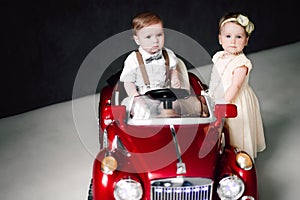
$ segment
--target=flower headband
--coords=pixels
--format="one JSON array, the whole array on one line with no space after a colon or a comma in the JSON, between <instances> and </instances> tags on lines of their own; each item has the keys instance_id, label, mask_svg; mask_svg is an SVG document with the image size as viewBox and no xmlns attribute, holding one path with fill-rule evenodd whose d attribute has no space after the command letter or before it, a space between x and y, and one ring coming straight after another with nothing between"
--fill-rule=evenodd
<instances>
[{"instance_id":1,"label":"flower headband","mask_svg":"<svg viewBox=\"0 0 300 200\"><path fill-rule=\"evenodd\" d=\"M244 27L246 32L250 35L251 33L254 29L254 25L248 18L248 17L241 14L239 14L236 18L232 17L233 18L229 18L223 21L220 26L221 28L225 23L230 22L237 22L243 27Z\"/></svg>"}]
</instances>

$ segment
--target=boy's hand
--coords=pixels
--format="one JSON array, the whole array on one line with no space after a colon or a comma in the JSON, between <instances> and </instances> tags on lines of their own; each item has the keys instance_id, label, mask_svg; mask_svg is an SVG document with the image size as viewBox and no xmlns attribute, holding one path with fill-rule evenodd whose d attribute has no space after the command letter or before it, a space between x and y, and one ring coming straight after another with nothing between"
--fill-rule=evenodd
<instances>
[{"instance_id":1,"label":"boy's hand","mask_svg":"<svg viewBox=\"0 0 300 200\"><path fill-rule=\"evenodd\" d=\"M171 73L171 87L174 88L180 88L180 82L178 72L177 70L172 70Z\"/></svg>"},{"instance_id":2,"label":"boy's hand","mask_svg":"<svg viewBox=\"0 0 300 200\"><path fill-rule=\"evenodd\" d=\"M161 101L148 99L143 96L138 96L140 97L135 97L133 104L132 114L134 119L148 119L152 116L150 115L156 115L157 113L158 106L160 105L160 102Z\"/></svg>"},{"instance_id":3,"label":"boy's hand","mask_svg":"<svg viewBox=\"0 0 300 200\"><path fill-rule=\"evenodd\" d=\"M136 119L146 119L150 118L150 109L149 109L147 104L145 100L141 96L139 97L135 97L134 100L132 110L133 118Z\"/></svg>"}]
</instances>

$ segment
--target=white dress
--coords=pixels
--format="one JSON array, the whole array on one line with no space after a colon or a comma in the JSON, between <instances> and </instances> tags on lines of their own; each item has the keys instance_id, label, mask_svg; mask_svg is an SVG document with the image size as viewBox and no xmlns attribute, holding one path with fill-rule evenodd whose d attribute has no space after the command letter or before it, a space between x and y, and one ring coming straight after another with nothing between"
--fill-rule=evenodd
<instances>
[{"instance_id":1,"label":"white dress","mask_svg":"<svg viewBox=\"0 0 300 200\"><path fill-rule=\"evenodd\" d=\"M236 146L245 151L253 158L257 157L257 152L263 151L266 147L264 135L263 125L261 116L259 104L258 100L254 92L248 83L249 79L249 75L252 68L251 61L242 53L233 58L222 58L224 51L220 51L214 55L212 60L214 64L212 71L210 83L209 88L209 92L212 97L217 101L224 101L225 92L230 86L232 82L233 74L235 69L242 66L246 66L248 68L248 72L243 84L235 98L230 103L237 105L238 116L235 118L226 119L229 126L230 134L230 143L235 146Z\"/></svg>"}]
</instances>

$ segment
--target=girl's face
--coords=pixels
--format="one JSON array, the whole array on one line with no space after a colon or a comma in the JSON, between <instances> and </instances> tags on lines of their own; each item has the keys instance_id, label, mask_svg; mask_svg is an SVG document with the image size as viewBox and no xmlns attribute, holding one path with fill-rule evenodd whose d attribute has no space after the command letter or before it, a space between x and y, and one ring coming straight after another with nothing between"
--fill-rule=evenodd
<instances>
[{"instance_id":1,"label":"girl's face","mask_svg":"<svg viewBox=\"0 0 300 200\"><path fill-rule=\"evenodd\" d=\"M249 37L247 37L245 32L244 28L237 24L232 22L227 22L229 23L225 23L221 28L219 36L219 41L223 48L225 52L226 52L230 54L238 54L238 53L242 52L243 48L247 45Z\"/></svg>"},{"instance_id":2,"label":"girl's face","mask_svg":"<svg viewBox=\"0 0 300 200\"><path fill-rule=\"evenodd\" d=\"M144 50L150 54L154 54L155 53L162 49L164 45L164 31L161 23L156 23L158 24L153 24L149 26L143 28L137 31L136 30L136 35L134 35L134 39L138 46L139 44Z\"/></svg>"}]
</instances>

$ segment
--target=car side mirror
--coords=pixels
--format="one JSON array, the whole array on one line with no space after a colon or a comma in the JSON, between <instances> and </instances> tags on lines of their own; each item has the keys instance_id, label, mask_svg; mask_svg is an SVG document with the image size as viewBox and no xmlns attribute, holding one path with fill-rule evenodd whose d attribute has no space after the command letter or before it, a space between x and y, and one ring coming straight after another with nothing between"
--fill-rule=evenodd
<instances>
[{"instance_id":1,"label":"car side mirror","mask_svg":"<svg viewBox=\"0 0 300 200\"><path fill-rule=\"evenodd\" d=\"M235 104L216 104L215 107L214 113L217 118L235 118L237 115L237 108Z\"/></svg>"},{"instance_id":2,"label":"car side mirror","mask_svg":"<svg viewBox=\"0 0 300 200\"><path fill-rule=\"evenodd\" d=\"M237 108L235 104L216 104L214 109L214 113L217 119L215 123L215 126L219 126L222 122L224 118L235 118L237 115Z\"/></svg>"},{"instance_id":3,"label":"car side mirror","mask_svg":"<svg viewBox=\"0 0 300 200\"><path fill-rule=\"evenodd\" d=\"M125 118L126 114L126 107L122 105L120 106L114 106L108 105L102 110L100 124L101 122L101 128L104 130L107 126L116 121L118 123L122 126L123 125L124 125Z\"/></svg>"}]
</instances>

